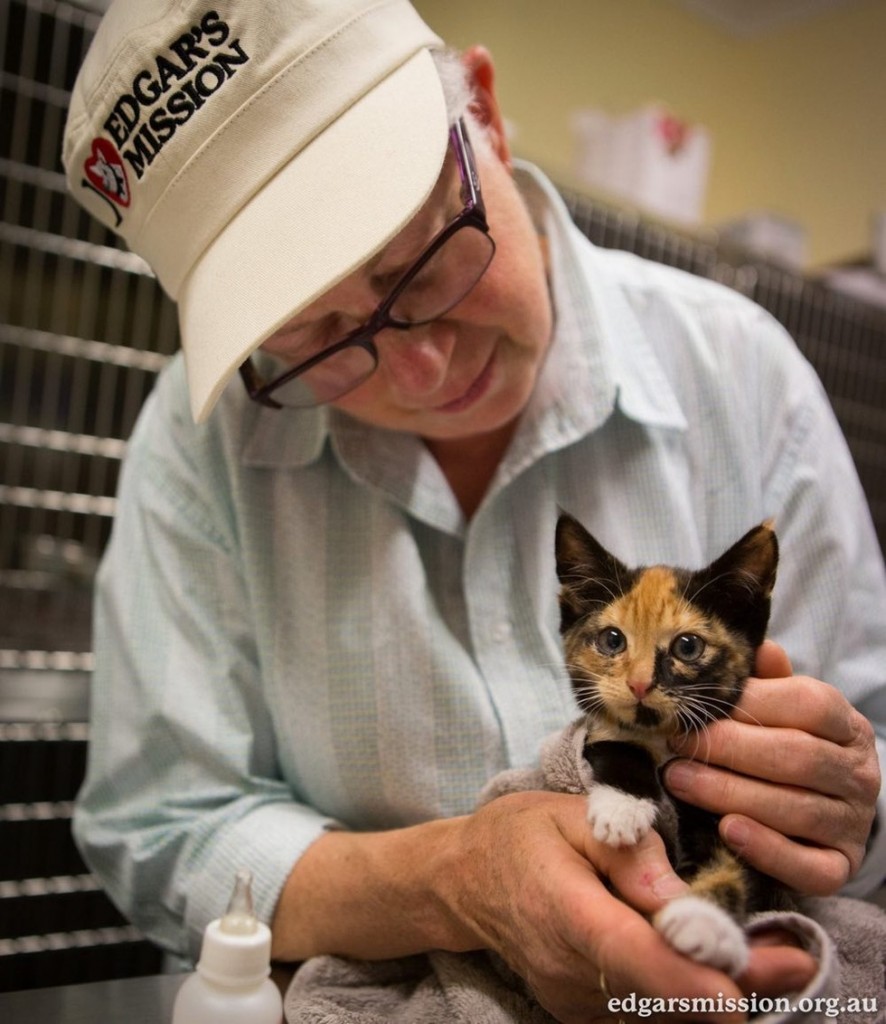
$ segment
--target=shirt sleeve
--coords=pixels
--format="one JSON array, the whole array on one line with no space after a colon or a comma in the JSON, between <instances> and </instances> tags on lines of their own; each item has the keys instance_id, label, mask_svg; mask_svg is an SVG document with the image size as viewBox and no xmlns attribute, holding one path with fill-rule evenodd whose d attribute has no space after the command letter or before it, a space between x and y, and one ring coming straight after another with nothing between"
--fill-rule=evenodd
<instances>
[{"instance_id":1,"label":"shirt sleeve","mask_svg":"<svg viewBox=\"0 0 886 1024\"><path fill-rule=\"evenodd\" d=\"M97 580L94 634L95 667L91 697L91 737L87 775L75 809L74 833L86 861L120 909L152 940L177 954L195 956L206 924L224 912L238 867L251 869L257 915L269 922L286 877L303 851L335 822L299 800L278 769L273 718L262 692L252 607L229 501L196 450L182 445L167 421L161 422L152 397L132 442L122 478L113 533Z\"/></svg>"}]
</instances>

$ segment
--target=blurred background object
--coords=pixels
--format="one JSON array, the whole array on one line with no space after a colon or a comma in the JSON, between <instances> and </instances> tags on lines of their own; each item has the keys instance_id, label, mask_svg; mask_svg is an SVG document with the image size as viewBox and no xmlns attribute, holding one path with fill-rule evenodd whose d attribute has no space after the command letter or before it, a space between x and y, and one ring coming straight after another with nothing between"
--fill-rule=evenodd
<instances>
[{"instance_id":1,"label":"blurred background object","mask_svg":"<svg viewBox=\"0 0 886 1024\"><path fill-rule=\"evenodd\" d=\"M710 165L700 223L714 228L760 211L801 224L807 236L806 271L869 256L871 213L886 206L886 62L883 58L886 6L881 0L558 0L553 5L531 0L413 0L417 9L444 39L460 48L482 41L494 55L500 101L514 127L518 153L540 165L556 181L575 185L575 143L570 124L574 113L591 107L617 119L651 106L661 106L689 126L701 126L709 137Z\"/></svg>"}]
</instances>

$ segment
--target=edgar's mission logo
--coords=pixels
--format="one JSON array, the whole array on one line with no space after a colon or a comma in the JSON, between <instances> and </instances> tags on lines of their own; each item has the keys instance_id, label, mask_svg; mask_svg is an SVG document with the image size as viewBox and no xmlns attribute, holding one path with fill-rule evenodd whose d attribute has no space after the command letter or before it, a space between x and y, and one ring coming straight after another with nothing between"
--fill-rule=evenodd
<instances>
[{"instance_id":1,"label":"edgar's mission logo","mask_svg":"<svg viewBox=\"0 0 886 1024\"><path fill-rule=\"evenodd\" d=\"M105 198L122 207L128 207L130 202L130 193L126 171L121 158L112 143L102 137L93 139L91 154L84 163L84 172L89 185Z\"/></svg>"},{"instance_id":2,"label":"edgar's mission logo","mask_svg":"<svg viewBox=\"0 0 886 1024\"><path fill-rule=\"evenodd\" d=\"M237 39L231 39L230 26L213 10L205 13L200 20L159 50L146 58L124 90L115 99L102 126L105 134L92 139L90 154L84 162L82 183L108 204L118 228L131 199L129 171L137 199L139 182L148 174L151 165L172 138L250 58Z\"/></svg>"}]
</instances>

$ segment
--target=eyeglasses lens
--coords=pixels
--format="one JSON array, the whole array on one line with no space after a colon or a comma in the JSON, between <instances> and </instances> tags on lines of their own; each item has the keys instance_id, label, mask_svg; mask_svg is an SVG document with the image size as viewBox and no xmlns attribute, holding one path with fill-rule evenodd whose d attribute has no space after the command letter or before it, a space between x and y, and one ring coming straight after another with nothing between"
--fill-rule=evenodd
<instances>
[{"instance_id":1,"label":"eyeglasses lens","mask_svg":"<svg viewBox=\"0 0 886 1024\"><path fill-rule=\"evenodd\" d=\"M390 323L403 327L425 324L440 318L460 303L478 282L490 263L495 247L489 235L471 225L465 225L452 234L400 288L388 311ZM273 390L272 397L279 404L290 407L309 407L332 401L358 386L371 375L377 365L377 358L369 346L353 344L340 349ZM300 340L300 332L293 332L291 363L303 363L344 339L333 328L308 328Z\"/></svg>"},{"instance_id":2,"label":"eyeglasses lens","mask_svg":"<svg viewBox=\"0 0 886 1024\"><path fill-rule=\"evenodd\" d=\"M273 400L284 406L300 408L312 407L332 401L358 386L373 373L377 365L377 360L370 348L353 345L341 349L305 371L275 388L272 393Z\"/></svg>"},{"instance_id":3,"label":"eyeglasses lens","mask_svg":"<svg viewBox=\"0 0 886 1024\"><path fill-rule=\"evenodd\" d=\"M393 322L404 325L416 325L430 322L442 316L461 302L477 283L487 268L494 252L494 245L489 235L471 225L465 225L450 236L409 280L399 293L389 309L389 316Z\"/></svg>"}]
</instances>

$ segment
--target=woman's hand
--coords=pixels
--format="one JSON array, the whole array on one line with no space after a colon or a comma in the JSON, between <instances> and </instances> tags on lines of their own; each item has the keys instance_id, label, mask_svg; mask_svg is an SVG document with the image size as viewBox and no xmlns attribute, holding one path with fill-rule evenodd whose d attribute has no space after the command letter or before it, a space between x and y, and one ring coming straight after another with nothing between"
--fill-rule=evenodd
<instances>
[{"instance_id":1,"label":"woman's hand","mask_svg":"<svg viewBox=\"0 0 886 1024\"><path fill-rule=\"evenodd\" d=\"M462 820L450 863L456 867L441 878L442 896L464 933L459 945L466 949L481 947L496 950L529 984L539 1002L564 1024L611 1021L621 1016L608 1010L609 999L633 994L657 998L740 997L743 993L776 994L800 988L814 975L815 962L804 952L785 944L755 948L740 984L673 951L644 917L687 889L669 866L660 836L652 832L635 847L615 849L596 842L587 826L585 798L560 794L529 792L502 797ZM681 1014L656 1019L705 1020L704 1015ZM745 1014L719 1015L723 1022L745 1020ZM613 895L602 879L607 877L623 898ZM600 990L601 970L605 976L609 995Z\"/></svg>"},{"instance_id":2,"label":"woman's hand","mask_svg":"<svg viewBox=\"0 0 886 1024\"><path fill-rule=\"evenodd\" d=\"M815 960L780 936L768 936L768 945L754 945L748 969L737 982L674 951L648 921L648 916L688 889L669 865L661 838L653 831L634 847L611 848L594 840L588 821L585 796L529 791L506 795L465 816L376 833L328 832L314 842L295 864L278 902L272 926L274 959L292 961L323 953L370 959L397 957L437 949L460 951L495 950L528 984L538 1000L562 1024L599 1024L630 1016L609 1010L609 1000L630 995L657 999L740 998L742 994L776 995L803 988L815 974ZM677 1015L655 1014L661 1021L711 1019L681 1012ZM744 1012L717 1015L722 1024L746 1020ZM600 986L603 972L608 994Z\"/></svg>"},{"instance_id":3,"label":"woman's hand","mask_svg":"<svg viewBox=\"0 0 886 1024\"><path fill-rule=\"evenodd\" d=\"M757 651L756 678L750 678L734 716L682 739L675 752L693 760L676 759L666 770L665 783L675 796L724 816L719 826L723 839L750 864L801 892L820 895L835 893L860 867L873 819L880 782L879 765L872 726L835 687L811 678L793 676L789 660L780 646L768 641Z\"/></svg>"}]
</instances>

